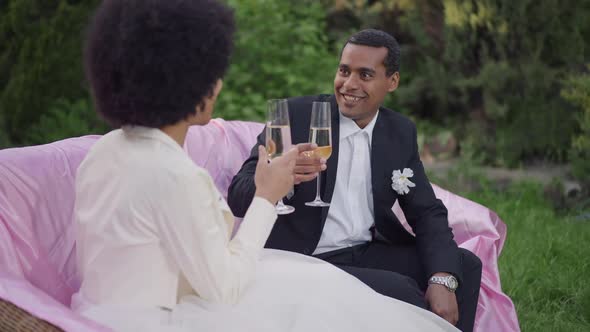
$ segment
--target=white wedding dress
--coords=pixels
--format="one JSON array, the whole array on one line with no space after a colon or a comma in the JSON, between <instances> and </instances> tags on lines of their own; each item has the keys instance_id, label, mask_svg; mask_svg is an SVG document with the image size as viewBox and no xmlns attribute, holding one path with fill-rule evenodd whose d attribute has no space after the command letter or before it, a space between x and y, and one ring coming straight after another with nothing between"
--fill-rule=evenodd
<instances>
[{"instance_id":1,"label":"white wedding dress","mask_svg":"<svg viewBox=\"0 0 590 332\"><path fill-rule=\"evenodd\" d=\"M82 282L81 290L72 297L72 309L117 331L241 331L339 331L458 331L452 325L430 312L400 301L380 295L352 276L321 260L290 252L262 248L276 219L273 205L261 198L254 199L235 237L231 238L233 216L206 171L194 165L178 144L158 129L135 127L112 131L95 144L79 168L76 183L77 255Z\"/></svg>"},{"instance_id":2,"label":"white wedding dress","mask_svg":"<svg viewBox=\"0 0 590 332\"><path fill-rule=\"evenodd\" d=\"M231 305L209 303L196 296L185 296L171 311L153 308L137 309L113 306L91 306L81 313L88 317L107 325L118 331L229 331L258 331L262 332L289 331L336 331L340 332L373 331L458 331L457 329L433 313L397 300L380 295L352 276L327 263L314 258L279 250L265 249L262 254L254 280L237 304Z\"/></svg>"}]
</instances>

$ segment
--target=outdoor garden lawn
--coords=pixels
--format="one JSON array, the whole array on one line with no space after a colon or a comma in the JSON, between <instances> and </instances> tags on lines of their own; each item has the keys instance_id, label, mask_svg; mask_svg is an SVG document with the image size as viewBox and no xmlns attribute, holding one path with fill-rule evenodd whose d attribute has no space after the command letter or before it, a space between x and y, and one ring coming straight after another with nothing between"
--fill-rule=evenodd
<instances>
[{"instance_id":1,"label":"outdoor garden lawn","mask_svg":"<svg viewBox=\"0 0 590 332\"><path fill-rule=\"evenodd\" d=\"M543 198L541 186L529 183L511 185L508 189L500 192L484 185L484 189L476 192L462 193L467 197L494 210L508 226L508 235L499 262L503 290L511 297L515 304L522 331L590 331L590 220L580 218L582 211L574 211L562 214L556 213L548 202Z\"/></svg>"}]
</instances>

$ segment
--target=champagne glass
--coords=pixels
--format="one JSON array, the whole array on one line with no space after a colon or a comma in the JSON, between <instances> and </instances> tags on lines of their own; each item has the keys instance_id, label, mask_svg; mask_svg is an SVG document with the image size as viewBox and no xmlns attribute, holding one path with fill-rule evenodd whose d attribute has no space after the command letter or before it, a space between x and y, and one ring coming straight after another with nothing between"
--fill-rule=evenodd
<instances>
[{"instance_id":1,"label":"champagne glass","mask_svg":"<svg viewBox=\"0 0 590 332\"><path fill-rule=\"evenodd\" d=\"M288 104L286 99L271 99L267 103L266 143L265 143L268 156L270 160L280 156L290 150L292 145L290 125L288 113ZM291 213L295 211L294 207L284 204L282 199L277 202L276 209L277 214L282 215Z\"/></svg>"},{"instance_id":2,"label":"champagne glass","mask_svg":"<svg viewBox=\"0 0 590 332\"><path fill-rule=\"evenodd\" d=\"M330 102L313 102L310 126L310 134L309 139L310 143L314 143L318 146L313 152L314 155L325 159L327 160L331 155L332 151L331 119ZM305 203L305 205L315 207L326 207L331 205L329 203L322 201L320 196L321 188L320 173L317 178L317 183L316 196L314 201Z\"/></svg>"}]
</instances>

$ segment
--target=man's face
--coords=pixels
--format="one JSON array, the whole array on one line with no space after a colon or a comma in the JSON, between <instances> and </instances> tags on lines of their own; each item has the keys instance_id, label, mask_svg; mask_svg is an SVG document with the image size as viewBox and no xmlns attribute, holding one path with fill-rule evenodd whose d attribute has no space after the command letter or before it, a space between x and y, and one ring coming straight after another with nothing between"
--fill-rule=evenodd
<instances>
[{"instance_id":1,"label":"man's face","mask_svg":"<svg viewBox=\"0 0 590 332\"><path fill-rule=\"evenodd\" d=\"M388 51L385 47L372 47L352 44L348 43L343 49L337 73L334 82L334 90L340 112L345 116L355 121L359 127L363 128L370 122L388 93L393 91L397 88L399 80L399 72L386 77L386 69L383 63Z\"/></svg>"}]
</instances>

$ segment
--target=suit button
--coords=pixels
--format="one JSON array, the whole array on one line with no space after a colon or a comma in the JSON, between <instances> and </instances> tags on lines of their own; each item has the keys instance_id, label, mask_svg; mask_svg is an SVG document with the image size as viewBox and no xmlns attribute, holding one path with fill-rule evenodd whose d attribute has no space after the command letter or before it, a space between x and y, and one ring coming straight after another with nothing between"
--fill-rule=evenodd
<instances>
[{"instance_id":1,"label":"suit button","mask_svg":"<svg viewBox=\"0 0 590 332\"><path fill-rule=\"evenodd\" d=\"M312 251L308 248L305 248L303 251L303 252L305 255L309 255L311 252Z\"/></svg>"}]
</instances>

